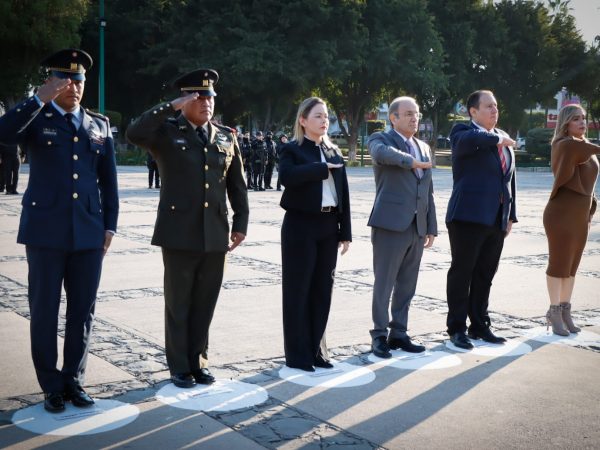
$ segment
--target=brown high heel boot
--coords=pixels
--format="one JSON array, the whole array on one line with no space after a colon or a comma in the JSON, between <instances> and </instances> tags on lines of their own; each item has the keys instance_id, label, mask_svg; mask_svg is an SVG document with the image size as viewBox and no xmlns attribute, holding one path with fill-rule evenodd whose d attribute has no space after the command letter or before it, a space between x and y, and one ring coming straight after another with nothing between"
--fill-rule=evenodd
<instances>
[{"instance_id":1,"label":"brown high heel boot","mask_svg":"<svg viewBox=\"0 0 600 450\"><path fill-rule=\"evenodd\" d=\"M560 303L562 314L562 318L564 323L566 327L570 333L577 333L581 331L581 328L577 327L574 323L572 319L571 312L571 303Z\"/></svg>"},{"instance_id":2,"label":"brown high heel boot","mask_svg":"<svg viewBox=\"0 0 600 450\"><path fill-rule=\"evenodd\" d=\"M569 336L569 330L565 329L562 317L562 310L560 305L551 305L546 315L547 323L547 331L550 325L552 326L552 330L554 334L562 336Z\"/></svg>"}]
</instances>

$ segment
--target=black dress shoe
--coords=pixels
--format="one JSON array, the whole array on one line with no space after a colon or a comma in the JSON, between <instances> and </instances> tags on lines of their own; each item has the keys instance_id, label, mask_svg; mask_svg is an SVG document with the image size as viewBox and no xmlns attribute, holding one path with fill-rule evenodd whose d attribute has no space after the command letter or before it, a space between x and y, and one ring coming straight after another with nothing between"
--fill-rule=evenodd
<instances>
[{"instance_id":1,"label":"black dress shoe","mask_svg":"<svg viewBox=\"0 0 600 450\"><path fill-rule=\"evenodd\" d=\"M215 378L209 370L208 368L203 368L196 370L192 371L192 374L196 382L197 383L206 385L214 383L216 379Z\"/></svg>"},{"instance_id":2,"label":"black dress shoe","mask_svg":"<svg viewBox=\"0 0 600 450\"><path fill-rule=\"evenodd\" d=\"M491 343L500 344L506 342L505 338L494 335L489 328L485 328L480 330L468 330L468 337L471 339L481 339L484 341Z\"/></svg>"},{"instance_id":3,"label":"black dress shoe","mask_svg":"<svg viewBox=\"0 0 600 450\"><path fill-rule=\"evenodd\" d=\"M193 376L189 373L184 373L182 374L175 374L171 376L171 381L176 387L183 388L191 388L195 386L196 382Z\"/></svg>"},{"instance_id":4,"label":"black dress shoe","mask_svg":"<svg viewBox=\"0 0 600 450\"><path fill-rule=\"evenodd\" d=\"M65 410L65 403L64 398L62 393L53 392L53 393L45 393L44 408L45 410L52 413L56 413L61 412Z\"/></svg>"},{"instance_id":5,"label":"black dress shoe","mask_svg":"<svg viewBox=\"0 0 600 450\"><path fill-rule=\"evenodd\" d=\"M317 367L321 368L330 369L334 367L332 363L328 360L327 360L320 356L317 356L315 359L314 366Z\"/></svg>"},{"instance_id":6,"label":"black dress shoe","mask_svg":"<svg viewBox=\"0 0 600 450\"><path fill-rule=\"evenodd\" d=\"M426 350L425 346L413 344L409 336L405 336L400 338L388 338L388 345L391 350L395 350L400 349L406 352L413 353L421 353Z\"/></svg>"},{"instance_id":7,"label":"black dress shoe","mask_svg":"<svg viewBox=\"0 0 600 450\"><path fill-rule=\"evenodd\" d=\"M471 343L467 337L464 332L458 332L451 335L450 334L450 339L451 341L456 347L464 349L469 350L473 348L473 344Z\"/></svg>"},{"instance_id":8,"label":"black dress shoe","mask_svg":"<svg viewBox=\"0 0 600 450\"><path fill-rule=\"evenodd\" d=\"M392 357L392 355L385 336L379 336L374 338L372 342L372 351L374 355L380 358L388 359Z\"/></svg>"},{"instance_id":9,"label":"black dress shoe","mask_svg":"<svg viewBox=\"0 0 600 450\"><path fill-rule=\"evenodd\" d=\"M308 372L315 372L315 370L313 366L307 365L298 365L286 363L287 367L297 369Z\"/></svg>"},{"instance_id":10,"label":"black dress shoe","mask_svg":"<svg viewBox=\"0 0 600 450\"><path fill-rule=\"evenodd\" d=\"M65 399L70 400L73 405L77 407L86 407L90 406L94 404L94 400L87 394L81 386L77 385L72 385L70 384L65 387Z\"/></svg>"}]
</instances>

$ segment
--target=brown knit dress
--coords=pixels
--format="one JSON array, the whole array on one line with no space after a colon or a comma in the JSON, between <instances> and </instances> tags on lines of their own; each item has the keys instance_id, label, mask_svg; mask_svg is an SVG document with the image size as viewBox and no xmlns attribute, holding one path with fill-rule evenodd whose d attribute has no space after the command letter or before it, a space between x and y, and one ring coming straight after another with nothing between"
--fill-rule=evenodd
<instances>
[{"instance_id":1,"label":"brown knit dress","mask_svg":"<svg viewBox=\"0 0 600 450\"><path fill-rule=\"evenodd\" d=\"M588 232L588 224L596 208L596 200L593 195L595 185L599 170L599 163L595 154L600 152L600 146L569 137L559 139L553 143L551 153L551 166L555 178L553 188L543 216L543 221L549 247L549 262L546 274L552 277L565 278L575 275L586 243Z\"/></svg>"}]
</instances>

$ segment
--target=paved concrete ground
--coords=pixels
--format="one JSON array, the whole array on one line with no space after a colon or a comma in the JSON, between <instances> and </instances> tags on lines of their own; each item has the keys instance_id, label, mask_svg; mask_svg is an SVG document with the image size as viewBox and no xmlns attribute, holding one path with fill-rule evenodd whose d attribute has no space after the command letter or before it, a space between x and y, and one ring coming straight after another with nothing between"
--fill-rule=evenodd
<instances>
[{"instance_id":1,"label":"paved concrete ground","mask_svg":"<svg viewBox=\"0 0 600 450\"><path fill-rule=\"evenodd\" d=\"M333 389L302 386L279 379L278 370L282 363L280 228L283 212L278 206L279 192L250 192L251 218L247 240L229 256L224 284L211 331L211 362L218 379L230 378L261 385L270 393L266 403L237 411L203 413L173 408L156 401L155 393L168 379L164 354L161 250L150 245L159 191L147 189L147 172L144 168L119 167L121 210L118 234L105 261L86 385L92 396L135 404L142 411L136 421L118 430L90 436L68 437L37 435L13 426L12 413L42 400L29 355L26 263L23 247L15 243L22 196L0 196L0 340L3 349L0 376L0 447L23 448L264 448L303 449L334 448L362 449L381 448L600 448L600 339L571 346L526 341L534 350L526 355L494 358L461 353L461 364L447 369L412 371L372 364L368 359L372 283L370 231L366 224L375 195L371 169L349 169L354 239L349 252L339 259L332 309L327 332L328 343L337 360L371 368L377 374L374 382L360 387ZM553 178L548 172L518 172L518 222L507 241L489 303L496 329L505 337L518 337L531 328L542 326L547 304L544 274L547 250L541 217ZM451 188L451 171L437 168L434 178L440 235L424 256L417 292L409 318L410 333L433 350L444 349L446 273L450 262L449 244L443 221ZM600 226L596 217L580 269L573 300L576 321L588 331L600 333ZM23 167L19 191L26 189L27 166Z\"/></svg>"}]
</instances>

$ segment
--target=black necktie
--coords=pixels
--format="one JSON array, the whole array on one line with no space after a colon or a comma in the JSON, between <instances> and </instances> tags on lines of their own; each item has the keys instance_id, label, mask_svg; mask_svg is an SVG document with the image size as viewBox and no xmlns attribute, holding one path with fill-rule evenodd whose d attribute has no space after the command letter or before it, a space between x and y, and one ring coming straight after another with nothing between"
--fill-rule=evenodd
<instances>
[{"instance_id":1,"label":"black necktie","mask_svg":"<svg viewBox=\"0 0 600 450\"><path fill-rule=\"evenodd\" d=\"M71 113L66 113L64 116L73 134L75 134L77 133L77 129L74 123L73 122L74 115Z\"/></svg>"},{"instance_id":2,"label":"black necktie","mask_svg":"<svg viewBox=\"0 0 600 450\"><path fill-rule=\"evenodd\" d=\"M207 134L205 129L201 126L198 126L196 130L198 134L199 138L203 145L206 145L208 140Z\"/></svg>"}]
</instances>

